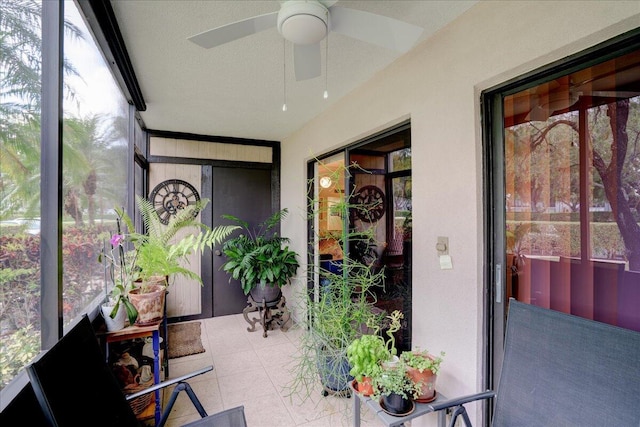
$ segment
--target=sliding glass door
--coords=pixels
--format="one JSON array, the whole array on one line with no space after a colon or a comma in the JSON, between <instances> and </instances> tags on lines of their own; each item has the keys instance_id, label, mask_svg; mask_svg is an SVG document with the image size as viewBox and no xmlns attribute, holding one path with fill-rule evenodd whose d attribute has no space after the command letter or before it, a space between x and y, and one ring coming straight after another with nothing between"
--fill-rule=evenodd
<instances>
[{"instance_id":1,"label":"sliding glass door","mask_svg":"<svg viewBox=\"0 0 640 427\"><path fill-rule=\"evenodd\" d=\"M487 275L489 302L488 315L492 328L489 334L495 372L499 372L502 350L504 320L507 315L509 298L634 330L640 331L640 177L640 36L636 34L611 43L485 94L485 111L493 122L485 124L487 146L486 159L487 181L493 209L488 209L491 219L488 234L491 271Z\"/></svg>"}]
</instances>

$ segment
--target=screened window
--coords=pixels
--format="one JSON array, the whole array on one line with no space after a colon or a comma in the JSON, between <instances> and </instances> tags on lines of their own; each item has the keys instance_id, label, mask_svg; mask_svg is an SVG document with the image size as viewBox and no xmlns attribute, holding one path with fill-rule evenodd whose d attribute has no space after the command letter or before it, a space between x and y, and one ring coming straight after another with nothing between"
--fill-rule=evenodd
<instances>
[{"instance_id":1,"label":"screened window","mask_svg":"<svg viewBox=\"0 0 640 427\"><path fill-rule=\"evenodd\" d=\"M114 206L127 206L129 126L132 111L115 80L79 10L73 1L64 1L64 16L60 16L60 2L24 1L0 1L0 154L0 378L0 390L4 388L40 350L42 341L49 345L58 339L64 325L83 313L90 313L105 296L104 268L98 263L98 254L114 229ZM63 27L63 61L58 56L58 30ZM62 139L58 140L59 113L58 102L62 103ZM54 237L57 224L62 228L61 249ZM62 166L57 163L55 147L62 147ZM59 100L57 76L62 73L62 92ZM52 207L61 200L62 216ZM58 289L58 277L62 277L62 294ZM51 177L60 178L61 188L53 181ZM62 272L56 261L62 257ZM48 262L40 262L46 251ZM140 140L146 136L139 128ZM41 142L41 133L48 136Z\"/></svg>"},{"instance_id":2,"label":"screened window","mask_svg":"<svg viewBox=\"0 0 640 427\"><path fill-rule=\"evenodd\" d=\"M42 67L40 40L41 36L41 8L38 2L13 2L1 1L0 7L0 157L0 390L12 379L27 361L34 357L40 350L40 321L39 304L40 300L39 265L40 238L40 150L41 71Z\"/></svg>"},{"instance_id":3,"label":"screened window","mask_svg":"<svg viewBox=\"0 0 640 427\"><path fill-rule=\"evenodd\" d=\"M86 25L73 1L65 1L65 22L76 27L78 32L66 32L64 40L65 59L74 70L64 74L63 177L63 308L65 324L84 311L97 298L105 297L104 268L97 261L100 251L115 228L115 207L125 207L127 200L127 150L128 146L129 106Z\"/></svg>"}]
</instances>

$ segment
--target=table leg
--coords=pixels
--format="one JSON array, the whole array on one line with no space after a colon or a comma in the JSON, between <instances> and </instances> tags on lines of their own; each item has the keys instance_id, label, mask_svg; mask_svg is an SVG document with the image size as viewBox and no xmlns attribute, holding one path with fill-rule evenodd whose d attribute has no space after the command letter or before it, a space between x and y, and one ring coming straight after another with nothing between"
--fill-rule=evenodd
<instances>
[{"instance_id":1,"label":"table leg","mask_svg":"<svg viewBox=\"0 0 640 427\"><path fill-rule=\"evenodd\" d=\"M154 384L160 384L160 373L159 354L160 350L159 341L159 331L156 329L153 333L153 342L154 364ZM160 394L160 390L157 390L154 392L155 396L155 425L159 425L161 418L161 409Z\"/></svg>"},{"instance_id":2,"label":"table leg","mask_svg":"<svg viewBox=\"0 0 640 427\"><path fill-rule=\"evenodd\" d=\"M357 392L354 391L352 394L353 402L353 426L356 427L360 427L360 421L361 413L360 415L361 404L360 399Z\"/></svg>"}]
</instances>

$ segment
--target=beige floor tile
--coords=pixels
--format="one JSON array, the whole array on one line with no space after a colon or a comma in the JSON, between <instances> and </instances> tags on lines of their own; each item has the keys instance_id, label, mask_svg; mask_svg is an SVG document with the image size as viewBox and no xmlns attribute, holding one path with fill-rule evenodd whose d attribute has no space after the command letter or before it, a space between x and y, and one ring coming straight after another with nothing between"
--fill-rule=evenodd
<instances>
[{"instance_id":1,"label":"beige floor tile","mask_svg":"<svg viewBox=\"0 0 640 427\"><path fill-rule=\"evenodd\" d=\"M253 350L253 347L247 339L242 335L247 332L237 332L233 334L216 337L208 337L210 352L213 357L244 351ZM203 337L203 340L208 339Z\"/></svg>"},{"instance_id":2,"label":"beige floor tile","mask_svg":"<svg viewBox=\"0 0 640 427\"><path fill-rule=\"evenodd\" d=\"M225 408L237 406L244 403L245 401L254 399L261 396L270 395L276 393L276 389L264 369L259 366L255 369L249 370L236 374L226 375L219 378L219 384Z\"/></svg>"},{"instance_id":3,"label":"beige floor tile","mask_svg":"<svg viewBox=\"0 0 640 427\"><path fill-rule=\"evenodd\" d=\"M214 366L214 370L205 374L193 378L189 380L190 383L196 381L202 381L210 377L216 377L215 367L213 363L213 359L210 355L206 358L192 359L185 358L171 359L169 363L169 370L170 378L176 378L193 372L208 366Z\"/></svg>"},{"instance_id":4,"label":"beige floor tile","mask_svg":"<svg viewBox=\"0 0 640 427\"><path fill-rule=\"evenodd\" d=\"M223 410L224 408L217 380L215 378L211 378L207 381L194 382L190 381L188 382L207 413L212 414ZM169 418L183 417L189 415L194 415L198 418L198 413L195 407L184 390L179 394L173 407ZM166 404L173 389L166 392L164 398Z\"/></svg>"},{"instance_id":5,"label":"beige floor tile","mask_svg":"<svg viewBox=\"0 0 640 427\"><path fill-rule=\"evenodd\" d=\"M254 350L247 350L243 351L226 354L218 355L214 355L214 365L216 368L218 377L234 374L241 373L248 369L254 367L256 364L261 367L257 354Z\"/></svg>"},{"instance_id":6,"label":"beige floor tile","mask_svg":"<svg viewBox=\"0 0 640 427\"><path fill-rule=\"evenodd\" d=\"M255 349L262 366L268 369L273 366L278 366L288 362L291 356L297 353L296 347L288 340L284 339L283 341L280 341L271 345Z\"/></svg>"},{"instance_id":7,"label":"beige floor tile","mask_svg":"<svg viewBox=\"0 0 640 427\"><path fill-rule=\"evenodd\" d=\"M221 316L213 318L202 319L203 325L208 329L211 325L216 329L223 329L239 327L240 323L242 319L242 314L232 314L234 315Z\"/></svg>"},{"instance_id":8,"label":"beige floor tile","mask_svg":"<svg viewBox=\"0 0 640 427\"><path fill-rule=\"evenodd\" d=\"M280 397L277 393L272 393L267 395L247 400L244 404L246 420L249 427L292 427L296 426Z\"/></svg>"},{"instance_id":9,"label":"beige floor tile","mask_svg":"<svg viewBox=\"0 0 640 427\"><path fill-rule=\"evenodd\" d=\"M240 405L245 406L245 414L249 427L328 427L352 425L352 399L333 396L322 396L322 388L319 383L311 389L306 399L299 395L291 395L292 370L298 357L297 343L304 331L295 324L286 332L280 330L268 331L267 339L263 337L261 326L256 324L256 332L247 332L248 324L241 314L202 320L202 339L205 353L170 360L170 373L173 378L213 364L214 371L188 380L209 414ZM199 417L189 398L185 395L180 397L167 425L173 427L195 420ZM382 423L368 408L362 407L361 427L382 427ZM170 393L165 393L166 400Z\"/></svg>"}]
</instances>

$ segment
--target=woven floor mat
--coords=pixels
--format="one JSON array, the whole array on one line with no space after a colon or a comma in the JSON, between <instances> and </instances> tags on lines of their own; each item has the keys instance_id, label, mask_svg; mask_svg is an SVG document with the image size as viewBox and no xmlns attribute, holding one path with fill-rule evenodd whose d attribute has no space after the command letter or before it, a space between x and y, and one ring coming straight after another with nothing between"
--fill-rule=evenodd
<instances>
[{"instance_id":1,"label":"woven floor mat","mask_svg":"<svg viewBox=\"0 0 640 427\"><path fill-rule=\"evenodd\" d=\"M169 359L177 358L189 355L201 353L205 352L201 339L201 322L192 322L186 323L172 324L168 325L168 341L169 345L168 350L168 355Z\"/></svg>"}]
</instances>

